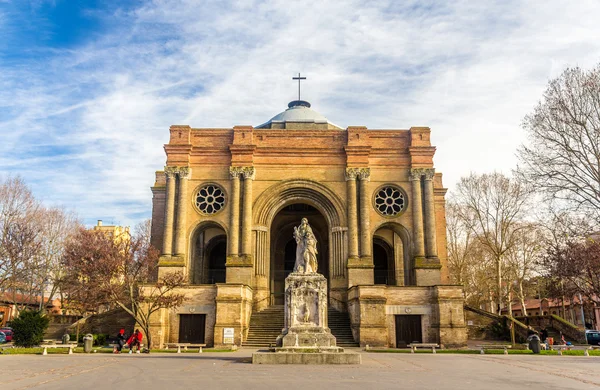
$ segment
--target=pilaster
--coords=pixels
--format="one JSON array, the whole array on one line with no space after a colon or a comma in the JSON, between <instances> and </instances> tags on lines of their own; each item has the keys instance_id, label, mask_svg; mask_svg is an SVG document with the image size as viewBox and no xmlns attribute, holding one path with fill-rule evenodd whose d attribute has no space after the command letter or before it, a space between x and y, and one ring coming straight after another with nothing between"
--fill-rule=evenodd
<instances>
[{"instance_id":1,"label":"pilaster","mask_svg":"<svg viewBox=\"0 0 600 390\"><path fill-rule=\"evenodd\" d=\"M173 233L174 218L175 198L175 190L177 167L164 167L164 171L166 178L166 202L164 224L164 228L162 252L162 257L169 257L172 255Z\"/></svg>"}]
</instances>

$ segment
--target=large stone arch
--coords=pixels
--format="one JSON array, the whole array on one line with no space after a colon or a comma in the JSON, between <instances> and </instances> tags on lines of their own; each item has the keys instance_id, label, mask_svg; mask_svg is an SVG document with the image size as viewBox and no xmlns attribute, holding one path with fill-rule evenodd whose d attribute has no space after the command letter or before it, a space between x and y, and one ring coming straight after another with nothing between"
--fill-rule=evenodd
<instances>
[{"instance_id":1,"label":"large stone arch","mask_svg":"<svg viewBox=\"0 0 600 390\"><path fill-rule=\"evenodd\" d=\"M332 285L345 285L347 252L347 226L346 205L333 190L322 184L314 181L302 179L295 179L275 184L262 193L253 204L254 246L254 265L256 280L256 288L255 301L259 309L265 306L269 301L270 289L269 285L270 277L271 245L270 228L276 215L286 206L297 203L307 204L315 208L323 215L328 226L329 257L319 261L326 261L329 266L329 278L337 278Z\"/></svg>"},{"instance_id":2,"label":"large stone arch","mask_svg":"<svg viewBox=\"0 0 600 390\"><path fill-rule=\"evenodd\" d=\"M260 195L255 202L253 208L254 224L260 226L269 226L278 211L287 205L294 203L306 203L316 208L323 214L331 228L347 226L347 220L345 210L345 205L341 199L329 188L317 182L303 179L295 179L273 185Z\"/></svg>"}]
</instances>

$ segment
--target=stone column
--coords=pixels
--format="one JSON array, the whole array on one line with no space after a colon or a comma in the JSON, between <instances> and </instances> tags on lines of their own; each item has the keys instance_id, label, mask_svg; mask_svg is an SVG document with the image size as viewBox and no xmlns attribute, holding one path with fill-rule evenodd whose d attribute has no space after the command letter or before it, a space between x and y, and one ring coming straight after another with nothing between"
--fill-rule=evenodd
<instances>
[{"instance_id":1,"label":"stone column","mask_svg":"<svg viewBox=\"0 0 600 390\"><path fill-rule=\"evenodd\" d=\"M410 173L410 177L412 189L412 205L413 227L414 251L414 257L417 259L421 259L425 257L424 244L423 219L422 204L421 179L423 173L423 169L411 169Z\"/></svg>"},{"instance_id":2,"label":"stone column","mask_svg":"<svg viewBox=\"0 0 600 390\"><path fill-rule=\"evenodd\" d=\"M187 234L186 236L187 204L188 199L187 197L188 181L191 176L191 169L188 167L180 167L178 171L179 177L179 181L177 213L177 220L175 232L175 254L178 256L183 256L186 249L186 242Z\"/></svg>"},{"instance_id":3,"label":"stone column","mask_svg":"<svg viewBox=\"0 0 600 390\"><path fill-rule=\"evenodd\" d=\"M255 177L255 167L244 167L242 172L244 176L243 201L242 233L242 237L241 254L251 257L252 252L252 200L252 182Z\"/></svg>"},{"instance_id":4,"label":"stone column","mask_svg":"<svg viewBox=\"0 0 600 390\"><path fill-rule=\"evenodd\" d=\"M438 258L436 232L435 205L433 179L435 171L432 167L431 169L424 169L424 210L425 232L425 254L427 258Z\"/></svg>"},{"instance_id":5,"label":"stone column","mask_svg":"<svg viewBox=\"0 0 600 390\"><path fill-rule=\"evenodd\" d=\"M166 177L166 199L164 223L164 231L163 238L162 255L170 256L172 255L173 233L174 215L175 195L176 169L175 167L165 167L164 170Z\"/></svg>"},{"instance_id":6,"label":"stone column","mask_svg":"<svg viewBox=\"0 0 600 390\"><path fill-rule=\"evenodd\" d=\"M358 239L357 206L356 180L358 173L358 168L346 168L345 174L347 185L347 197L348 203L347 207L348 221L348 256L354 258L358 258Z\"/></svg>"},{"instance_id":7,"label":"stone column","mask_svg":"<svg viewBox=\"0 0 600 390\"><path fill-rule=\"evenodd\" d=\"M240 167L230 167L231 186L230 213L230 236L228 240L228 255L233 256L237 256L239 253L239 222L240 214L239 216L240 204L240 176L242 175L242 171Z\"/></svg>"},{"instance_id":8,"label":"stone column","mask_svg":"<svg viewBox=\"0 0 600 390\"><path fill-rule=\"evenodd\" d=\"M371 206L369 200L369 194L367 188L367 184L370 178L370 168L360 168L358 174L360 182L359 190L360 192L360 254L361 258L367 258L371 257L372 250L370 232L370 210Z\"/></svg>"}]
</instances>

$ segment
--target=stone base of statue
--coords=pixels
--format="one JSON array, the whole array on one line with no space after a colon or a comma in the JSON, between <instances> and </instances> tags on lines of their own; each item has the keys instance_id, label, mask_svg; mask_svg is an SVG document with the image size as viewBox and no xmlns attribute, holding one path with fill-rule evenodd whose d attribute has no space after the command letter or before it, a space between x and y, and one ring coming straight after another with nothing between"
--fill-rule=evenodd
<instances>
[{"instance_id":1,"label":"stone base of statue","mask_svg":"<svg viewBox=\"0 0 600 390\"><path fill-rule=\"evenodd\" d=\"M327 280L323 275L316 273L301 273L295 272L286 277L285 285L284 328L277 340L277 345L279 349L299 350L308 348L312 349L319 348L336 349L336 339L331 333L327 323Z\"/></svg>"},{"instance_id":2,"label":"stone base of statue","mask_svg":"<svg viewBox=\"0 0 600 390\"><path fill-rule=\"evenodd\" d=\"M281 335L277 337L276 348L271 348L269 352L258 352L253 355L253 363L262 364L361 364L361 354L345 352L343 348L336 346L336 340L328 327L327 318L327 280L323 275L316 273L304 273L294 272L285 279L285 287L284 328Z\"/></svg>"}]
</instances>

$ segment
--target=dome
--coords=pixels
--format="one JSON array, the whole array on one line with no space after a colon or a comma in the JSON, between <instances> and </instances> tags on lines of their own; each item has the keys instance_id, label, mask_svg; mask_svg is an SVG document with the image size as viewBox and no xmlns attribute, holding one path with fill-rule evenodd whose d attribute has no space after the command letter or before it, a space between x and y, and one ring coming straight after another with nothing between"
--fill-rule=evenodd
<instances>
[{"instance_id":1,"label":"dome","mask_svg":"<svg viewBox=\"0 0 600 390\"><path fill-rule=\"evenodd\" d=\"M288 109L278 114L269 120L269 121L258 126L255 128L274 129L309 129L313 128L320 129L339 129L339 127L328 121L326 117L310 108L312 106L309 102L302 100L296 100L288 103Z\"/></svg>"}]
</instances>

